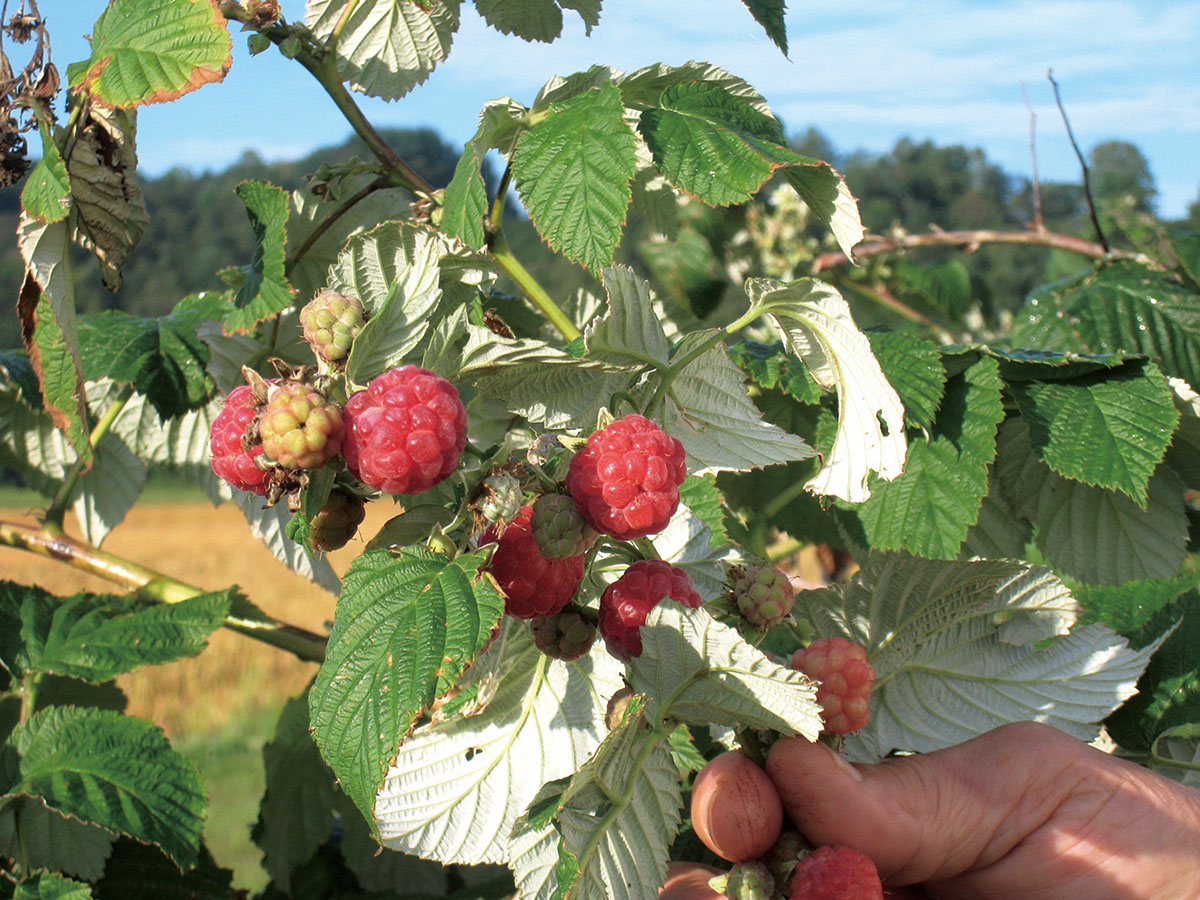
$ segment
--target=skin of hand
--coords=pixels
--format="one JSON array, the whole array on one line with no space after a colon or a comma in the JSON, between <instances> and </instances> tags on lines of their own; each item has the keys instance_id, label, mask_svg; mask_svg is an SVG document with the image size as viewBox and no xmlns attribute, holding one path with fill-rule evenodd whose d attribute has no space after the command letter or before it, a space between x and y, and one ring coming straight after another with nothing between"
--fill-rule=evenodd
<instances>
[{"instance_id":1,"label":"skin of hand","mask_svg":"<svg viewBox=\"0 0 1200 900\"><path fill-rule=\"evenodd\" d=\"M765 765L792 820L813 844L845 844L861 850L876 862L890 898L971 900L1193 900L1200 897L1200 792L1090 747L1052 728L1030 722L1003 726L962 744L932 753L892 759L871 766L851 766L826 746L799 738L782 739L772 747ZM712 900L712 892L671 893L670 900ZM686 873L677 868L673 874L680 880Z\"/></svg>"}]
</instances>

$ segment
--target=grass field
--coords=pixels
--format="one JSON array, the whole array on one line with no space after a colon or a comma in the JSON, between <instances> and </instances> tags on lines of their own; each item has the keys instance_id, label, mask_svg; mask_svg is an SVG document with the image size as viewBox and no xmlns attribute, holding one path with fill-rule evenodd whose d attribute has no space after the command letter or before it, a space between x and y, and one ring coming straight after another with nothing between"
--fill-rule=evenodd
<instances>
[{"instance_id":1,"label":"grass field","mask_svg":"<svg viewBox=\"0 0 1200 900\"><path fill-rule=\"evenodd\" d=\"M248 838L263 790L261 748L271 736L279 709L287 698L300 694L315 673L316 666L238 634L222 630L213 635L208 648L195 658L142 669L117 680L129 699L128 712L148 719L163 727L177 749L194 759L202 770L211 798L211 813L205 836L218 862L235 870L235 885L254 890L266 884L257 849ZM231 503L215 508L207 502L140 503L104 542L105 550L210 591L238 584L255 604L282 620L323 634L334 613L334 597L285 568L251 535L241 514ZM34 584L61 596L83 591L114 592L114 585L59 563L18 550L0 546L0 578ZM389 503L377 503L370 508L359 538L330 557L339 574L362 551L364 539L398 510ZM46 501L8 490L0 519L34 524L33 510ZM161 497L195 499L191 494L165 491ZM79 534L68 519L68 533Z\"/></svg>"}]
</instances>

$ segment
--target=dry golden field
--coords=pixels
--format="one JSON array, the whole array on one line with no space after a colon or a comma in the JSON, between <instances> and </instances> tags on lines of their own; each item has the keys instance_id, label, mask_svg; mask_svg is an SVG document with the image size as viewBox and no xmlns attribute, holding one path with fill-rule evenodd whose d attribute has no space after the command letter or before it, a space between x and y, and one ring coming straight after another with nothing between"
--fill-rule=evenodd
<instances>
[{"instance_id":1,"label":"dry golden field","mask_svg":"<svg viewBox=\"0 0 1200 900\"><path fill-rule=\"evenodd\" d=\"M334 596L289 571L251 534L239 510L230 503L215 508L206 502L181 504L138 504L104 542L103 549L203 589L214 590L237 584L255 604L282 621L324 634L334 613ZM301 662L289 654L230 631L219 630L200 656L166 665L147 667L117 680L129 698L129 712L157 722L174 739L218 731L227 721L265 714L273 718L283 698L299 694L317 670L315 664ZM12 548L0 547L0 578L37 585L60 596L82 591L112 592L120 588L61 563ZM372 504L358 538L330 558L339 575L361 551L366 539L399 509L388 503ZM35 524L33 517L24 509L0 508L0 519ZM67 532L79 534L68 519Z\"/></svg>"}]
</instances>

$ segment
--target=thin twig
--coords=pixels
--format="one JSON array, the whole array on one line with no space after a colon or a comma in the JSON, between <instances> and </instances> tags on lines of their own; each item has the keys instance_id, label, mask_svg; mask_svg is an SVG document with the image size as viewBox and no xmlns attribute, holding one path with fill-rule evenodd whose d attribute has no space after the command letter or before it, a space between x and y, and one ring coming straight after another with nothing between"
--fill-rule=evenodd
<instances>
[{"instance_id":1,"label":"thin twig","mask_svg":"<svg viewBox=\"0 0 1200 900\"><path fill-rule=\"evenodd\" d=\"M1040 185L1038 173L1036 142L1036 114L1030 102L1025 89L1023 81L1019 87L1029 115L1029 138L1032 166L1032 189L1033 213L1032 228L1039 233L1045 230L1040 191Z\"/></svg>"},{"instance_id":2,"label":"thin twig","mask_svg":"<svg viewBox=\"0 0 1200 900\"><path fill-rule=\"evenodd\" d=\"M1090 187L1089 170L1084 157L1075 138L1066 112L1061 99L1059 86L1052 74L1052 70L1048 70L1047 76L1053 87L1057 104L1066 128L1070 142L1076 154L1082 169L1083 189L1087 206L1100 244L1107 254L1110 248L1098 218Z\"/></svg>"},{"instance_id":3,"label":"thin twig","mask_svg":"<svg viewBox=\"0 0 1200 900\"><path fill-rule=\"evenodd\" d=\"M0 521L0 545L19 549L53 560L94 575L163 603L177 603L207 593L201 589L102 550L63 534L15 522ZM324 660L326 637L277 620L257 610L248 610L241 614L232 613L225 618L224 626L262 642L290 652L302 660L320 662Z\"/></svg>"},{"instance_id":4,"label":"thin twig","mask_svg":"<svg viewBox=\"0 0 1200 900\"><path fill-rule=\"evenodd\" d=\"M320 238L336 221L373 192L388 186L388 178L381 176L363 187L349 198L316 226L295 251L287 260L285 266L285 274L290 275L294 267Z\"/></svg>"},{"instance_id":5,"label":"thin twig","mask_svg":"<svg viewBox=\"0 0 1200 900\"><path fill-rule=\"evenodd\" d=\"M1101 258L1114 254L1105 246L1070 235L1047 231L1022 230L1012 231L984 229L907 235L895 238L875 238L854 248L855 258L861 259L887 252L934 246L957 246L973 249L986 244L1016 244L1048 247L1065 250L1092 258ZM820 255L814 260L812 274L847 264L849 260L845 253L839 251Z\"/></svg>"}]
</instances>

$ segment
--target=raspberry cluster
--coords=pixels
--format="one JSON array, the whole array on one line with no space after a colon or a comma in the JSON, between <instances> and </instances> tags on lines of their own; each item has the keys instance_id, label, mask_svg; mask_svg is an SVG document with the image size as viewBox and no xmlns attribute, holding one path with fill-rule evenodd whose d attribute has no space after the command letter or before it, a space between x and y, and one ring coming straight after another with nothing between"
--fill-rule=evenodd
<instances>
[{"instance_id":1,"label":"raspberry cluster","mask_svg":"<svg viewBox=\"0 0 1200 900\"><path fill-rule=\"evenodd\" d=\"M732 593L740 613L748 622L762 629L768 628L782 621L790 612L795 602L795 591L786 573L768 564L748 565L737 573L732 587Z\"/></svg>"},{"instance_id":2,"label":"raspberry cluster","mask_svg":"<svg viewBox=\"0 0 1200 900\"><path fill-rule=\"evenodd\" d=\"M606 588L601 597L599 612L599 629L609 649L615 656L627 660L641 655L643 649L639 629L645 622L650 610L664 598L669 598L687 607L698 608L703 601L692 585L691 580L685 571L665 562L643 560L634 563L615 581Z\"/></svg>"},{"instance_id":3,"label":"raspberry cluster","mask_svg":"<svg viewBox=\"0 0 1200 900\"><path fill-rule=\"evenodd\" d=\"M265 497L269 489L270 473L256 464L255 459L263 454L263 446L247 432L256 419L257 411L252 389L249 385L242 385L233 389L226 397L224 406L212 423L210 434L211 465L216 475L237 489Z\"/></svg>"},{"instance_id":4,"label":"raspberry cluster","mask_svg":"<svg viewBox=\"0 0 1200 900\"><path fill-rule=\"evenodd\" d=\"M496 526L489 527L480 538L480 544L497 543L496 548L487 567L506 596L505 612L517 618L527 619L549 616L559 612L575 595L584 571L584 556L548 560L539 550L533 536L530 522L532 508L524 505L513 520L500 532Z\"/></svg>"},{"instance_id":5,"label":"raspberry cluster","mask_svg":"<svg viewBox=\"0 0 1200 900\"><path fill-rule=\"evenodd\" d=\"M411 364L386 371L373 379L366 389L354 393L346 403L347 430L342 451L351 473L362 482L390 494L417 494L428 490L448 476L457 466L466 441L466 411L453 384L429 371Z\"/></svg>"},{"instance_id":6,"label":"raspberry cluster","mask_svg":"<svg viewBox=\"0 0 1200 900\"><path fill-rule=\"evenodd\" d=\"M844 846L822 846L799 862L792 880L789 900L883 900L882 884L875 865L871 859L855 849Z\"/></svg>"},{"instance_id":7,"label":"raspberry cluster","mask_svg":"<svg viewBox=\"0 0 1200 900\"><path fill-rule=\"evenodd\" d=\"M808 647L795 651L790 666L818 681L817 700L824 711L825 733L846 734L860 729L866 725L869 718L869 699L876 672L867 660L866 650L862 646L840 637L815 640Z\"/></svg>"},{"instance_id":8,"label":"raspberry cluster","mask_svg":"<svg viewBox=\"0 0 1200 900\"><path fill-rule=\"evenodd\" d=\"M624 540L655 534L665 527L679 505L679 488L686 476L686 455L682 444L645 417L634 414L618 419L589 437L585 447L572 457L567 476L567 485L578 511L586 523L596 531Z\"/></svg>"}]
</instances>

